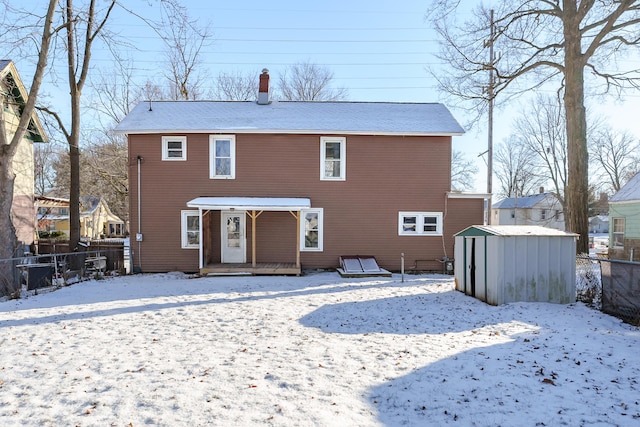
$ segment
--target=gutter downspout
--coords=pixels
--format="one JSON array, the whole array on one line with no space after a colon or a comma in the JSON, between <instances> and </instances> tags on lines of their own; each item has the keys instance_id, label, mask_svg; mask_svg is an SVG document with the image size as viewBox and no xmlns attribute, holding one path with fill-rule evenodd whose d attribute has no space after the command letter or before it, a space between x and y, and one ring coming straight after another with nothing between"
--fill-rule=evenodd
<instances>
[{"instance_id":1,"label":"gutter downspout","mask_svg":"<svg viewBox=\"0 0 640 427\"><path fill-rule=\"evenodd\" d=\"M137 208L138 232L136 236L136 239L138 243L138 249L139 265L140 271L142 271L141 258L141 244L142 240L141 221L141 164L142 158L139 154L137 157Z\"/></svg>"},{"instance_id":2,"label":"gutter downspout","mask_svg":"<svg viewBox=\"0 0 640 427\"><path fill-rule=\"evenodd\" d=\"M203 211L202 207L198 207L199 213L199 237L200 235L199 242L199 268L201 271L204 267L204 258L203 237Z\"/></svg>"}]
</instances>

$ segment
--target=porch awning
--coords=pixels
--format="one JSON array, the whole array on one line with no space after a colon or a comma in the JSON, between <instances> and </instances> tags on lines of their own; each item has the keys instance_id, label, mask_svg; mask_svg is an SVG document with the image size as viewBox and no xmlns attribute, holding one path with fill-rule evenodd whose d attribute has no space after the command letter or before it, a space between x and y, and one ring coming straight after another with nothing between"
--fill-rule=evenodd
<instances>
[{"instance_id":1,"label":"porch awning","mask_svg":"<svg viewBox=\"0 0 640 427\"><path fill-rule=\"evenodd\" d=\"M269 197L199 197L187 202L187 206L193 208L199 208L205 210L239 210L280 211L298 211L304 209L310 208L311 202L309 198L291 198Z\"/></svg>"}]
</instances>

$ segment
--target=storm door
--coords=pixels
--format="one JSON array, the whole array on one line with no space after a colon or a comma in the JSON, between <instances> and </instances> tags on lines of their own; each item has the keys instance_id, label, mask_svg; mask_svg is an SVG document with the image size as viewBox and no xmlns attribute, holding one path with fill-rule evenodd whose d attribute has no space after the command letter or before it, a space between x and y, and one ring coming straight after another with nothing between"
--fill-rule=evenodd
<instances>
[{"instance_id":1,"label":"storm door","mask_svg":"<svg viewBox=\"0 0 640 427\"><path fill-rule=\"evenodd\" d=\"M222 212L221 223L221 263L246 263L246 240L245 211L235 212Z\"/></svg>"}]
</instances>

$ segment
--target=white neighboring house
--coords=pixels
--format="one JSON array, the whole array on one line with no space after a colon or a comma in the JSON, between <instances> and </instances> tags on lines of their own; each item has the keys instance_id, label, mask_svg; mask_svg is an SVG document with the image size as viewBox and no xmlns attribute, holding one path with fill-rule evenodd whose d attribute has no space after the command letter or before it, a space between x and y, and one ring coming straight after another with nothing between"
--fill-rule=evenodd
<instances>
[{"instance_id":1,"label":"white neighboring house","mask_svg":"<svg viewBox=\"0 0 640 427\"><path fill-rule=\"evenodd\" d=\"M555 229L565 231L565 222L561 203L553 193L546 192L542 192L538 194L522 197L506 198L492 205L491 214L491 225L530 225L541 226Z\"/></svg>"},{"instance_id":2,"label":"white neighboring house","mask_svg":"<svg viewBox=\"0 0 640 427\"><path fill-rule=\"evenodd\" d=\"M589 218L589 232L594 234L603 233L609 233L609 217L606 215L597 215Z\"/></svg>"}]
</instances>

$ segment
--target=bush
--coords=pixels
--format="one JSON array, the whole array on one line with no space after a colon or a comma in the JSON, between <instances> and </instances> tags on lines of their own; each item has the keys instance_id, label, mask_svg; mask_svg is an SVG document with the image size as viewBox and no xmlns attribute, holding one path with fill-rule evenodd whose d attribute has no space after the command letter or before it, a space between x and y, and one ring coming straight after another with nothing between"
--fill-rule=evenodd
<instances>
[{"instance_id":1,"label":"bush","mask_svg":"<svg viewBox=\"0 0 640 427\"><path fill-rule=\"evenodd\" d=\"M601 310L602 298L602 286L600 262L596 259L590 258L586 255L584 255L576 258L576 300L577 300Z\"/></svg>"},{"instance_id":2,"label":"bush","mask_svg":"<svg viewBox=\"0 0 640 427\"><path fill-rule=\"evenodd\" d=\"M65 233L59 230L55 230L50 232L48 231L38 231L38 236L43 239L50 238L52 239L65 237Z\"/></svg>"}]
</instances>

